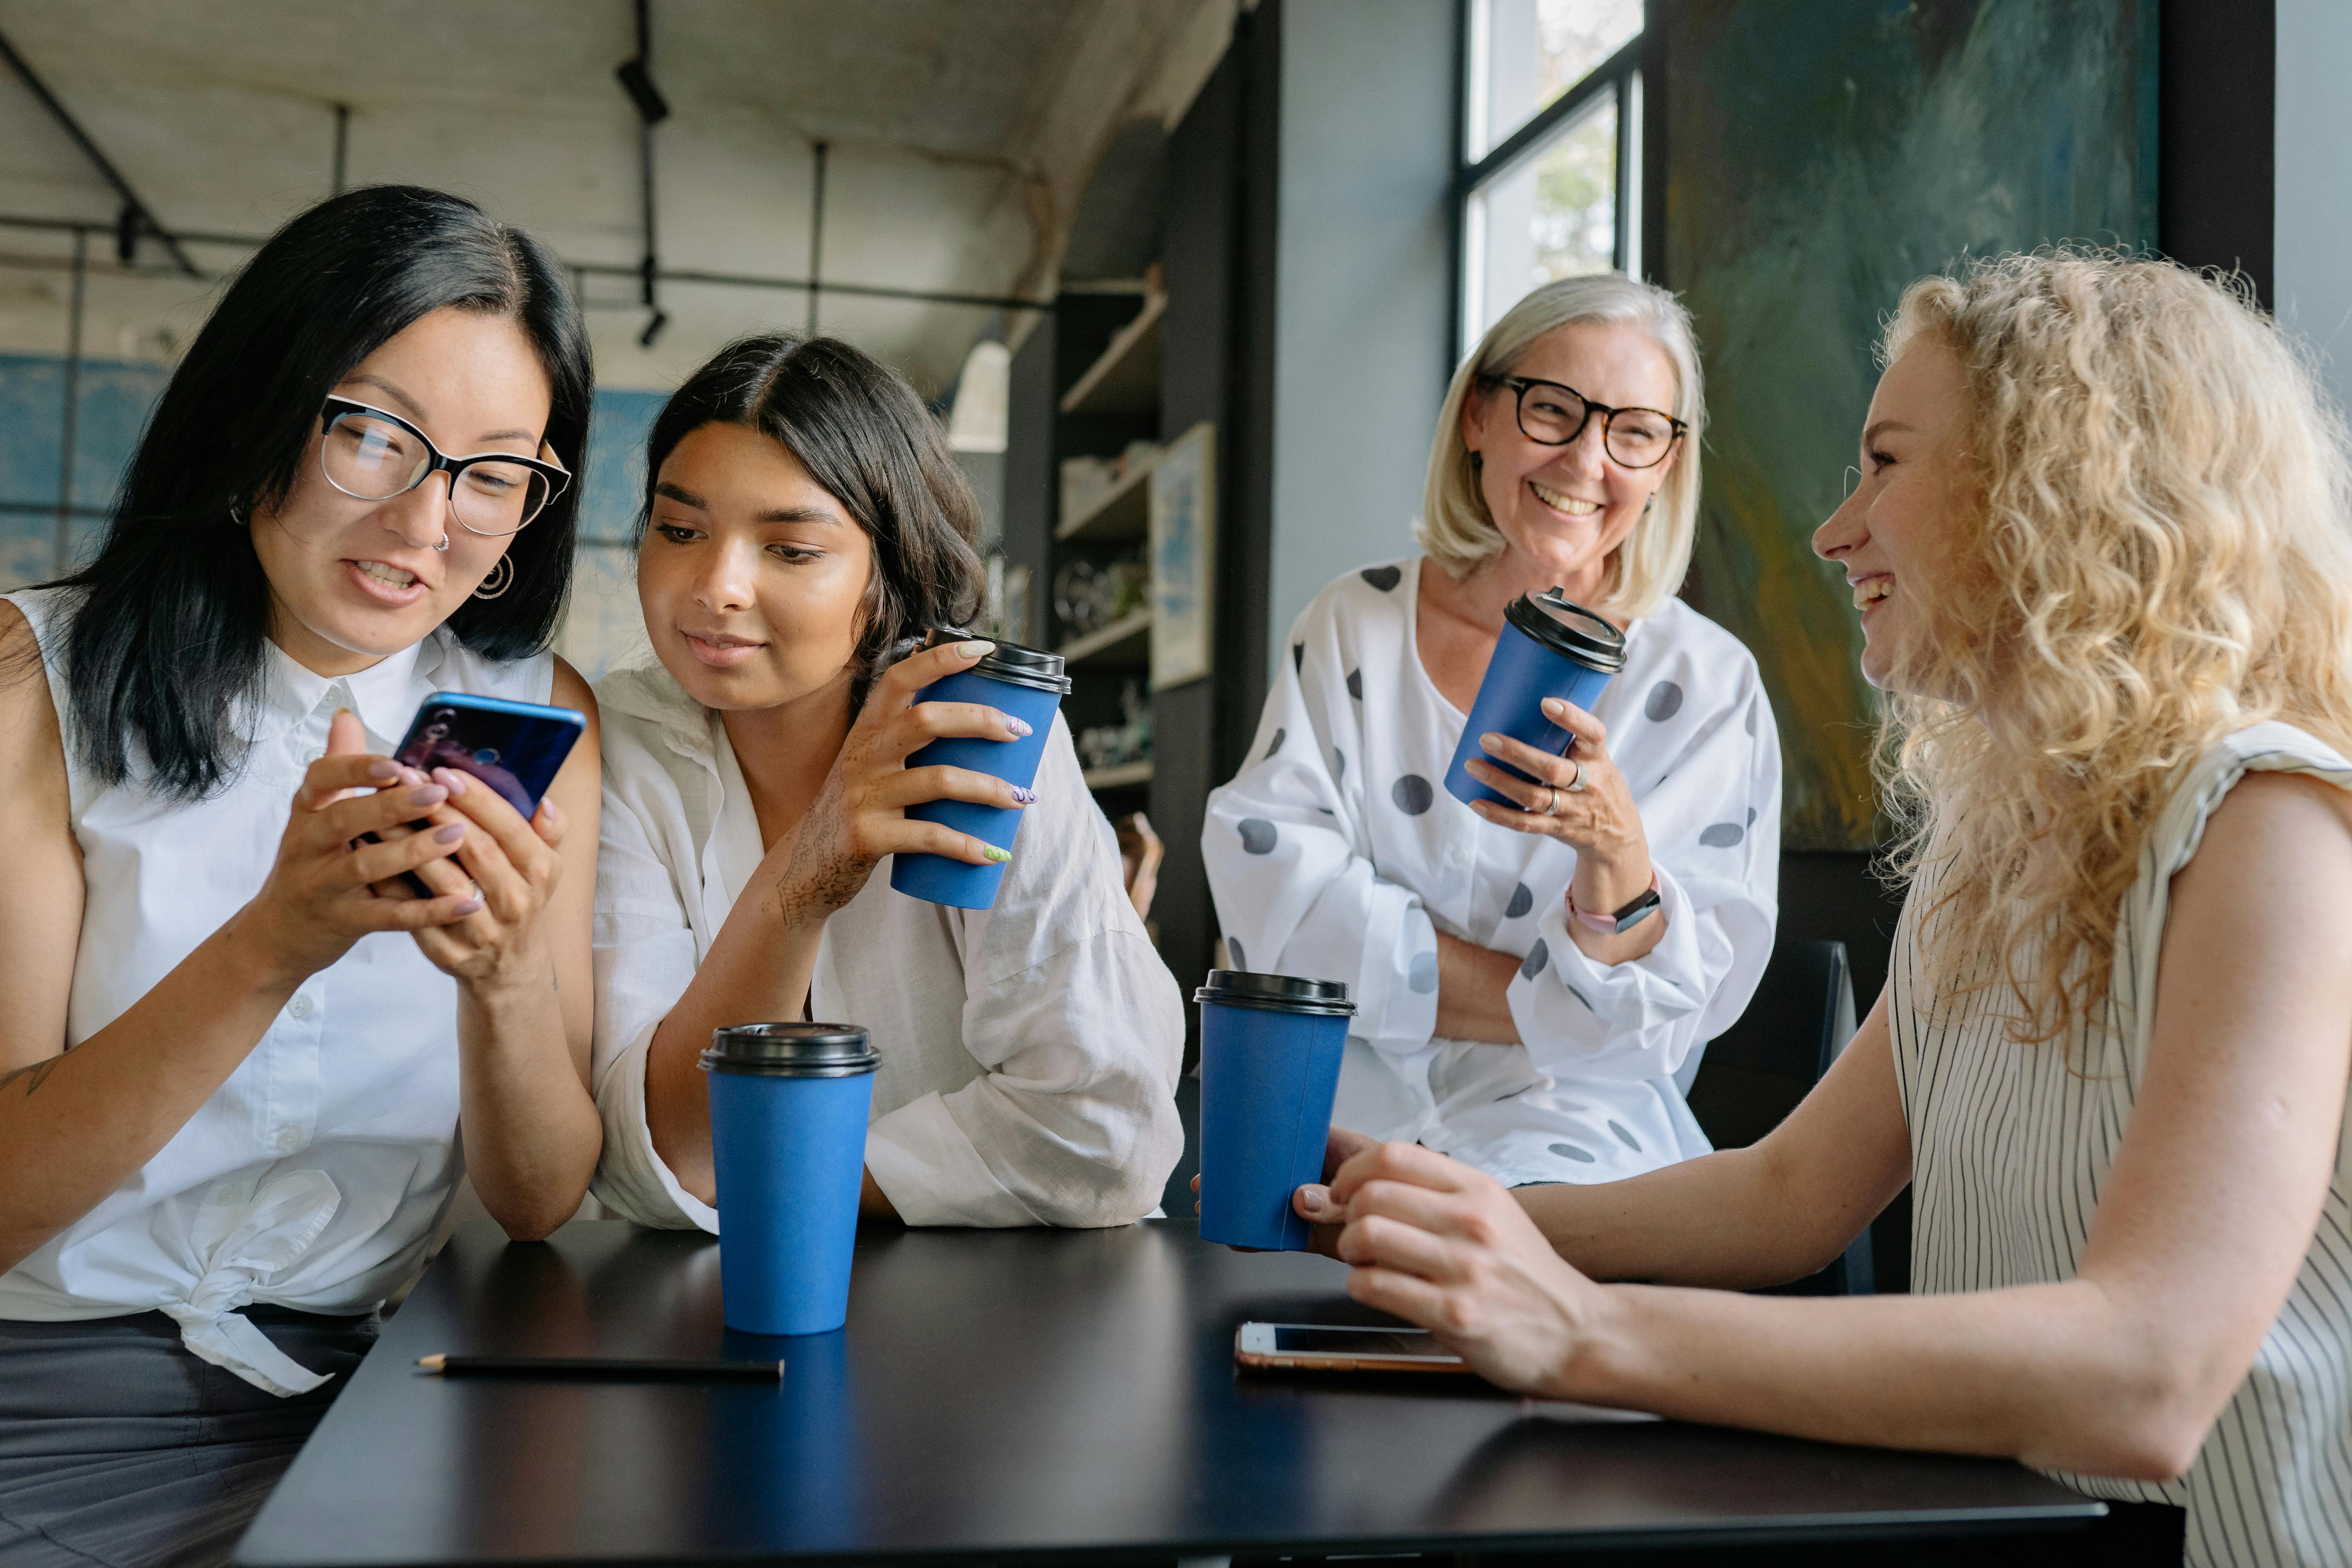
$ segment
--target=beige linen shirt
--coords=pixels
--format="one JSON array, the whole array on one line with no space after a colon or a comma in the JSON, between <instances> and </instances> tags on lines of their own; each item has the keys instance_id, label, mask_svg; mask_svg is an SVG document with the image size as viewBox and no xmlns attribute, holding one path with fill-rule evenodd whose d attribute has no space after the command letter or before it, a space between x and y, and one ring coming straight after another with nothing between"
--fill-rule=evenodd
<instances>
[{"instance_id":1,"label":"beige linen shirt","mask_svg":"<svg viewBox=\"0 0 2352 1568\"><path fill-rule=\"evenodd\" d=\"M1151 1213L1182 1148L1173 1098L1185 1034L1179 991L1124 894L1114 837L1086 789L1067 731L1057 718L994 910L976 912L937 906L892 890L887 858L826 926L813 982L813 1016L866 1027L880 1056L866 1146L866 1168L902 1217L912 1225L1103 1226L1127 1224ZM596 1027L593 1082L605 1137L594 1193L617 1214L651 1226L718 1231L718 1213L686 1192L653 1148L645 1117L645 1060L655 1029L680 996L764 855L755 814L722 723L656 667L619 671L597 684L605 762L595 931Z\"/></svg>"}]
</instances>

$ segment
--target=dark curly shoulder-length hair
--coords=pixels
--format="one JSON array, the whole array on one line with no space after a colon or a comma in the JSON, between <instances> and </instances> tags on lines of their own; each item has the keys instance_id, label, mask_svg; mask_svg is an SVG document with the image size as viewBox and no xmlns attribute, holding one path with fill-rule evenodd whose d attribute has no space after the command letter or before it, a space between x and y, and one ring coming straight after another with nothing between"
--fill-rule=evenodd
<instances>
[{"instance_id":1,"label":"dark curly shoulder-length hair","mask_svg":"<svg viewBox=\"0 0 2352 1568\"><path fill-rule=\"evenodd\" d=\"M766 436L791 452L815 482L841 503L871 541L875 566L862 609L850 701L860 707L873 679L908 642L932 626L964 626L980 610L984 592L984 571L977 549L979 506L936 421L904 377L839 339L772 333L747 337L729 345L692 374L667 401L648 438L645 500L635 525L640 541L648 524L661 467L681 440L707 423L734 424Z\"/></svg>"},{"instance_id":2,"label":"dark curly shoulder-length hair","mask_svg":"<svg viewBox=\"0 0 2352 1568\"><path fill-rule=\"evenodd\" d=\"M236 277L174 371L134 456L100 552L87 566L51 585L76 591L54 654L66 670L72 742L93 776L112 784L125 781L139 758L142 783L168 798L200 799L226 784L239 764L236 715L263 685L271 606L269 583L239 518L288 494L330 392L374 350L433 310L448 307L511 319L532 344L553 391L545 440L567 468L581 474L593 390L588 338L558 259L541 243L457 196L408 185L355 189L303 211L268 239ZM511 588L495 600L467 599L445 624L463 645L490 658L509 659L543 650L560 621L571 581L579 487L572 484L510 542Z\"/></svg>"}]
</instances>

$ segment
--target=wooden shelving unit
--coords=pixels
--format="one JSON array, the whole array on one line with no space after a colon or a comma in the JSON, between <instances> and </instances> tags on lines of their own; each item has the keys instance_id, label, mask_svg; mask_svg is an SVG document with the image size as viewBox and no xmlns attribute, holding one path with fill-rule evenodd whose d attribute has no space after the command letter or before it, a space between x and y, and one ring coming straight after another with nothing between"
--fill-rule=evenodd
<instances>
[{"instance_id":1,"label":"wooden shelving unit","mask_svg":"<svg viewBox=\"0 0 2352 1568\"><path fill-rule=\"evenodd\" d=\"M1059 522L1055 536L1060 542L1112 542L1143 539L1149 531L1150 479L1157 460L1138 463L1087 511Z\"/></svg>"},{"instance_id":2,"label":"wooden shelving unit","mask_svg":"<svg viewBox=\"0 0 2352 1568\"><path fill-rule=\"evenodd\" d=\"M1083 774L1084 782L1090 791L1098 791L1147 784L1153 777L1154 763L1148 759L1141 761L1086 770Z\"/></svg>"},{"instance_id":3,"label":"wooden shelving unit","mask_svg":"<svg viewBox=\"0 0 2352 1568\"><path fill-rule=\"evenodd\" d=\"M1148 663L1152 613L1148 607L1131 614L1094 632L1065 643L1056 650L1067 663L1141 664Z\"/></svg>"},{"instance_id":4,"label":"wooden shelving unit","mask_svg":"<svg viewBox=\"0 0 2352 1568\"><path fill-rule=\"evenodd\" d=\"M1167 304L1166 293L1156 290L1145 293L1142 310L1113 337L1105 351L1060 399L1059 409L1064 415L1115 415L1155 412L1159 403L1163 340L1160 326Z\"/></svg>"}]
</instances>

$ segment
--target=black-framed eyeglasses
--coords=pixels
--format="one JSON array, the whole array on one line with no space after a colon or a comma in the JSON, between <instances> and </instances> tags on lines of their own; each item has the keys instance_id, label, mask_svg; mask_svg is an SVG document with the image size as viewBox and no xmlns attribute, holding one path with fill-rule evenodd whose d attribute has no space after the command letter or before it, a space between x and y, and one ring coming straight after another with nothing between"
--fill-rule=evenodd
<instances>
[{"instance_id":1,"label":"black-framed eyeglasses","mask_svg":"<svg viewBox=\"0 0 2352 1568\"><path fill-rule=\"evenodd\" d=\"M451 514L460 525L478 536L499 537L514 533L533 520L568 484L571 474L558 464L507 453L488 453L455 458L445 456L419 428L399 416L351 399L331 395L321 410L321 466L325 476L337 489L356 499L383 501L415 489L436 472L448 473Z\"/></svg>"},{"instance_id":2,"label":"black-framed eyeglasses","mask_svg":"<svg viewBox=\"0 0 2352 1568\"><path fill-rule=\"evenodd\" d=\"M1530 377L1485 377L1490 386L1508 386L1516 392L1517 426L1529 439L1547 446L1565 446L1576 442L1595 415L1602 418L1603 449L1613 461L1629 469L1647 468L1662 463L1689 426L1664 411L1641 407L1612 407L1594 402L1563 384Z\"/></svg>"}]
</instances>

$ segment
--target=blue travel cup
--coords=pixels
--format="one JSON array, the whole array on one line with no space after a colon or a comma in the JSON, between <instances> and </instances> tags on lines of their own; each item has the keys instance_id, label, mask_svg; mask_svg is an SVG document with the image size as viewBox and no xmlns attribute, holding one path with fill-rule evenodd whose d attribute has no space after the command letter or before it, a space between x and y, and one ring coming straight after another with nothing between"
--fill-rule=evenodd
<instances>
[{"instance_id":1,"label":"blue travel cup","mask_svg":"<svg viewBox=\"0 0 2352 1568\"><path fill-rule=\"evenodd\" d=\"M1465 764L1475 757L1521 778L1528 776L1485 752L1479 738L1491 731L1506 734L1551 754L1565 754L1574 737L1543 716L1541 700L1555 696L1588 712L1612 676L1622 668L1625 657L1624 635L1602 617L1570 602L1556 587L1541 595L1524 595L1507 606L1505 624L1444 781L1446 791L1465 804L1486 799L1516 810L1521 806L1468 773Z\"/></svg>"},{"instance_id":2,"label":"blue travel cup","mask_svg":"<svg viewBox=\"0 0 2352 1568\"><path fill-rule=\"evenodd\" d=\"M873 1079L879 1059L862 1026L817 1023L778 1023L719 1027L700 1059L708 1083L721 1231L720 1269L724 1322L729 1329L754 1334L803 1335L839 1330L845 1321Z\"/></svg>"},{"instance_id":3,"label":"blue travel cup","mask_svg":"<svg viewBox=\"0 0 2352 1568\"><path fill-rule=\"evenodd\" d=\"M1291 1207L1297 1187L1320 1180L1348 1026L1355 1008L1341 983L1218 969L1194 994L1201 1006L1201 1236L1209 1241L1267 1250L1305 1250L1310 1227Z\"/></svg>"},{"instance_id":4,"label":"blue travel cup","mask_svg":"<svg viewBox=\"0 0 2352 1568\"><path fill-rule=\"evenodd\" d=\"M908 756L906 767L948 765L992 775L1024 789L1033 784L1050 735L1059 700L1072 689L1061 656L1001 641L971 668L937 681L917 693L917 701L966 702L993 707L1031 725L1030 735L1010 742L977 738L940 738ZM973 865L929 853L894 856L889 885L900 893L939 904L978 910L993 907L1004 872L1004 863ZM908 818L941 824L1011 851L1023 811L954 800L937 800L908 807ZM930 632L924 648L970 638L973 634L945 627Z\"/></svg>"}]
</instances>

